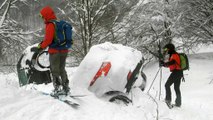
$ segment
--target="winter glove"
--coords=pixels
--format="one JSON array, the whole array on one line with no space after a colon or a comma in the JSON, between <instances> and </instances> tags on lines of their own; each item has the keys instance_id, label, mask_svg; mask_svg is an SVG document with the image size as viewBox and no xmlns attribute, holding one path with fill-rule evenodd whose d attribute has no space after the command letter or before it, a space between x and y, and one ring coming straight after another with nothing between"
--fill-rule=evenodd
<instances>
[{"instance_id":1,"label":"winter glove","mask_svg":"<svg viewBox=\"0 0 213 120\"><path fill-rule=\"evenodd\" d=\"M160 67L165 66L165 65L164 61L160 61L159 65L160 63Z\"/></svg>"},{"instance_id":2,"label":"winter glove","mask_svg":"<svg viewBox=\"0 0 213 120\"><path fill-rule=\"evenodd\" d=\"M31 50L33 52L38 53L42 51L42 48L40 47L40 43L37 47L32 47Z\"/></svg>"}]
</instances>

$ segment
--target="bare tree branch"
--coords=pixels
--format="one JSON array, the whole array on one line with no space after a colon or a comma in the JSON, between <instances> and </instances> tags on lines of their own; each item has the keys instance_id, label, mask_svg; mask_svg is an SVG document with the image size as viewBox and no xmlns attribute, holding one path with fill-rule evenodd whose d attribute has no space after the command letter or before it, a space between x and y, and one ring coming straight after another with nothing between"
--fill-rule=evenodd
<instances>
[{"instance_id":1,"label":"bare tree branch","mask_svg":"<svg viewBox=\"0 0 213 120\"><path fill-rule=\"evenodd\" d=\"M3 23L6 18L6 16L8 12L11 5L11 0L9 0L9 2L6 9L5 10L5 11L0 21L0 28L1 28Z\"/></svg>"}]
</instances>

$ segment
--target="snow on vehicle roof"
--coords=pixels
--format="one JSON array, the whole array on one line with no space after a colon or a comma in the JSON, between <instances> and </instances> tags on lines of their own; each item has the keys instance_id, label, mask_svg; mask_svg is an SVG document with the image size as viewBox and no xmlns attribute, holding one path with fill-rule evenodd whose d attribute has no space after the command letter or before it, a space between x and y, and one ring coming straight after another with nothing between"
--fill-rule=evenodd
<instances>
[{"instance_id":1,"label":"snow on vehicle roof","mask_svg":"<svg viewBox=\"0 0 213 120\"><path fill-rule=\"evenodd\" d=\"M120 44L113 44L109 42L105 42L105 43L93 46L85 57L81 63L73 76L71 81L72 81L74 86L78 86L83 88L87 88L94 93L99 96L108 91L113 90L123 91L125 86L127 82L127 74L135 68L138 62L142 59L142 55L140 51L137 50L130 47L124 46ZM89 87L89 85L95 74L96 74L103 62L109 62L111 63L111 67L107 76L105 77L100 77L92 87Z\"/></svg>"}]
</instances>

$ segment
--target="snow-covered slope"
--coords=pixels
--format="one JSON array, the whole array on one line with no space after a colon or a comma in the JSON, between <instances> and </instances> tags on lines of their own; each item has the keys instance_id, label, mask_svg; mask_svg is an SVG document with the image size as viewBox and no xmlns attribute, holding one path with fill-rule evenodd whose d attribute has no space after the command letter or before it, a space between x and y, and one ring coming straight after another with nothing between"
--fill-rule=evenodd
<instances>
[{"instance_id":1,"label":"snow-covered slope","mask_svg":"<svg viewBox=\"0 0 213 120\"><path fill-rule=\"evenodd\" d=\"M148 66L145 70L147 77L147 87L144 92L137 88L133 89L130 95L133 99L133 104L129 104L128 106L121 104L110 103L98 98L93 94L87 91L86 92L80 88L71 88L73 94L87 94L87 97L77 98L76 101L80 103L80 107L77 109L72 108L63 103L56 100L50 97L44 95L33 89L36 88L45 91L49 91L53 88L51 84L45 85L30 85L26 87L19 88L18 83L18 78L15 73L7 74L0 73L0 120L156 120L156 116L160 120L213 120L213 82L211 83L213 76L213 57L213 53L207 53L205 54L200 54L190 55L190 71L185 72L185 76L186 82L181 83L182 99L182 107L169 110L163 101L165 93L164 88L164 84L169 74L168 69L164 68L162 70L162 79L160 101L158 97L160 89L159 84L160 86L160 74L156 79L148 94L147 93L153 80L155 75L158 70L158 63L153 63ZM73 75L76 71L76 68L67 68L68 73L71 80ZM154 100L151 98L155 98Z\"/></svg>"}]
</instances>

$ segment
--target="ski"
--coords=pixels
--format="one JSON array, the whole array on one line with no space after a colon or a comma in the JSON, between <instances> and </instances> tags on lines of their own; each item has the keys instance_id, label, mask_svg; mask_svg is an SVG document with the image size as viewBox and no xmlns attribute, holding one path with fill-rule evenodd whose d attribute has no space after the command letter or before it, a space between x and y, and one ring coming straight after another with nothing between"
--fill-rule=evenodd
<instances>
[{"instance_id":1,"label":"ski","mask_svg":"<svg viewBox=\"0 0 213 120\"><path fill-rule=\"evenodd\" d=\"M68 105L73 108L77 108L81 105L76 102L73 101L75 100L71 100L68 98L80 97L76 95L67 95L69 96L62 95L54 96L49 93L41 92L43 95L49 96L57 100L59 100L59 101L64 103Z\"/></svg>"},{"instance_id":2,"label":"ski","mask_svg":"<svg viewBox=\"0 0 213 120\"><path fill-rule=\"evenodd\" d=\"M67 95L72 98L83 97L88 96L86 95Z\"/></svg>"},{"instance_id":3,"label":"ski","mask_svg":"<svg viewBox=\"0 0 213 120\"><path fill-rule=\"evenodd\" d=\"M78 108L80 105L77 103L70 100L64 99L59 98L61 97L53 97L53 98L57 99L62 102L68 105L73 108ZM52 96L51 95L51 97L52 97Z\"/></svg>"},{"instance_id":4,"label":"ski","mask_svg":"<svg viewBox=\"0 0 213 120\"><path fill-rule=\"evenodd\" d=\"M75 98L80 97L84 97L88 95L83 95L85 94L81 95L67 95L67 97ZM50 93L42 92L41 93L45 95L50 95L51 97Z\"/></svg>"}]
</instances>

